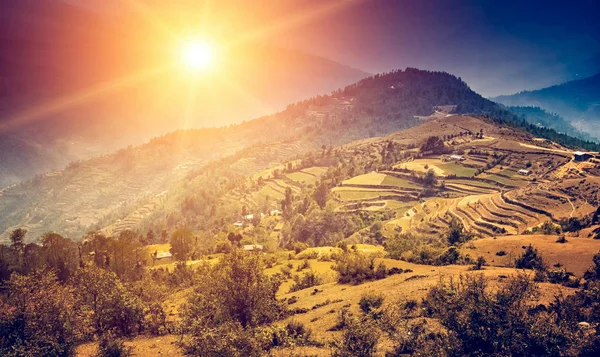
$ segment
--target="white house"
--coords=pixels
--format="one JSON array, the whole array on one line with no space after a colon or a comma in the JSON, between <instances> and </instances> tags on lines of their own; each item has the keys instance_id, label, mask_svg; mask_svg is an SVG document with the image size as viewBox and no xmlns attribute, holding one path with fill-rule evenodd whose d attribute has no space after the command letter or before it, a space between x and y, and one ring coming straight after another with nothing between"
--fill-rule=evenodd
<instances>
[{"instance_id":1,"label":"white house","mask_svg":"<svg viewBox=\"0 0 600 357\"><path fill-rule=\"evenodd\" d=\"M526 169L520 169L518 172L520 175L527 176L531 174L531 171Z\"/></svg>"},{"instance_id":2,"label":"white house","mask_svg":"<svg viewBox=\"0 0 600 357\"><path fill-rule=\"evenodd\" d=\"M243 250L248 251L263 250L263 245L255 244L252 244L248 245L243 245L242 248Z\"/></svg>"},{"instance_id":3,"label":"white house","mask_svg":"<svg viewBox=\"0 0 600 357\"><path fill-rule=\"evenodd\" d=\"M450 160L455 161L464 161L465 159L465 157L461 155L451 155L450 158Z\"/></svg>"}]
</instances>

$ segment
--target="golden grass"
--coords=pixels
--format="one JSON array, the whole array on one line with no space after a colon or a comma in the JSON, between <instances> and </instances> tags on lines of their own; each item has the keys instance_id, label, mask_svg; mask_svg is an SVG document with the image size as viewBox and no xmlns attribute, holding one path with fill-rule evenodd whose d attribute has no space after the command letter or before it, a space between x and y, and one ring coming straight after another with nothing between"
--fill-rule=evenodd
<instances>
[{"instance_id":1,"label":"golden grass","mask_svg":"<svg viewBox=\"0 0 600 357\"><path fill-rule=\"evenodd\" d=\"M600 251L600 240L595 240L587 238L571 238L567 237L568 242L563 244L556 242L558 236L536 235L519 235L515 236L507 236L496 238L487 238L478 240L471 242L474 249L470 249L466 246L461 249L463 254L470 254L474 259L479 256L483 256L489 264L497 266L512 266L516 258L521 255L524 250L522 247L531 244L536 248L550 267L555 264L559 263L563 265L565 269L581 277L586 270L591 266L593 255ZM506 256L497 256L496 253L500 251L506 251Z\"/></svg>"}]
</instances>

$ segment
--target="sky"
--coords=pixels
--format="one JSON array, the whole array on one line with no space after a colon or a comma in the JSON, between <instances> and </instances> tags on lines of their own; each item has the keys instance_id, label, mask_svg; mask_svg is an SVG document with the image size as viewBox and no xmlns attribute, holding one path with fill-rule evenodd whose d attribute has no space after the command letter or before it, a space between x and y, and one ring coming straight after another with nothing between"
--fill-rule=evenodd
<instances>
[{"instance_id":1,"label":"sky","mask_svg":"<svg viewBox=\"0 0 600 357\"><path fill-rule=\"evenodd\" d=\"M409 66L423 69L442 70L462 77L473 89L486 96L514 93L522 90L540 88L591 75L600 70L600 28L596 18L600 10L600 2L587 0L564 1L540 0L356 0L352 1L318 0L194 1L174 0L167 2L153 0L86 0L64 0L115 16L128 16L143 9L151 9L153 17L184 20L192 27L203 21L220 28L227 28L233 33L249 32L272 24L278 24L260 39L284 47L322 56L371 73L376 73Z\"/></svg>"}]
</instances>

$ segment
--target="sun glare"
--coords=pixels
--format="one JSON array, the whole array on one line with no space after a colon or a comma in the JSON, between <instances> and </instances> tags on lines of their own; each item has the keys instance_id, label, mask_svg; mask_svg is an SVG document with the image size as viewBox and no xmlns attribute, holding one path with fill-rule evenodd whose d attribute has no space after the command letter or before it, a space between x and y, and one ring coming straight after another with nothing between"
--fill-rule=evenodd
<instances>
[{"instance_id":1,"label":"sun glare","mask_svg":"<svg viewBox=\"0 0 600 357\"><path fill-rule=\"evenodd\" d=\"M197 40L195 41L191 41L183 45L181 51L182 61L186 68L192 71L205 71L214 66L215 58L215 50L212 44L203 40Z\"/></svg>"}]
</instances>

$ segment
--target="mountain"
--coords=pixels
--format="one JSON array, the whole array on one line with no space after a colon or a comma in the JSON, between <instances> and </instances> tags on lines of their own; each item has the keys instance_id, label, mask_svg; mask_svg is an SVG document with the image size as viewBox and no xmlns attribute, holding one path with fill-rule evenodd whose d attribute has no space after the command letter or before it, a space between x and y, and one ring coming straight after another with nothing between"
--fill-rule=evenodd
<instances>
[{"instance_id":1,"label":"mountain","mask_svg":"<svg viewBox=\"0 0 600 357\"><path fill-rule=\"evenodd\" d=\"M521 107L523 106L509 106L507 109L528 123L541 127L550 128L556 130L557 132L562 133L588 141L597 141L597 139L593 137L588 133L580 131L571 123L562 117L556 114L552 114L539 107L529 106Z\"/></svg>"},{"instance_id":2,"label":"mountain","mask_svg":"<svg viewBox=\"0 0 600 357\"><path fill-rule=\"evenodd\" d=\"M88 158L132 144L141 144L151 137L182 128L207 127L237 123L283 109L287 104L319 93L324 94L368 76L365 72L319 57L258 43L246 43L229 49L219 64L218 75L195 82L182 68L154 73L153 69L175 60L172 54L174 46L148 24L141 21L132 14L126 14L117 21L112 17L88 11L57 0L36 1L25 0L6 3L0 16L0 143L0 187L5 187L48 170L61 168L73 160Z\"/></svg>"},{"instance_id":3,"label":"mountain","mask_svg":"<svg viewBox=\"0 0 600 357\"><path fill-rule=\"evenodd\" d=\"M126 148L114 153L75 163L63 170L50 172L0 192L0 231L7 232L17 227L29 229L28 240L36 240L42 233L51 230L77 240L89 230L106 228L109 233L117 233L125 229L137 229L140 223L149 217L158 222L171 222L170 226L183 222L198 224L203 215L210 213L218 194L246 177L323 146L336 146L356 140L379 136L418 125L442 114L440 110L453 111L456 115L469 113L485 117L499 125L527 131L536 136L547 137L569 146L595 148L592 144L527 123L505 109L473 92L464 81L447 73L425 71L410 68L367 78L327 96L318 96L289 106L279 113L228 127L174 132L140 146ZM198 206L202 211L190 210L189 216L181 213L171 214L173 207Z\"/></svg>"},{"instance_id":4,"label":"mountain","mask_svg":"<svg viewBox=\"0 0 600 357\"><path fill-rule=\"evenodd\" d=\"M525 91L511 95L505 95L493 98L494 101L510 106L535 106L540 107L545 110L559 115L570 121L573 126L580 130L588 133L596 138L600 138L600 131L597 127L597 124L600 120L600 73L591 77L545 88L533 91Z\"/></svg>"}]
</instances>

